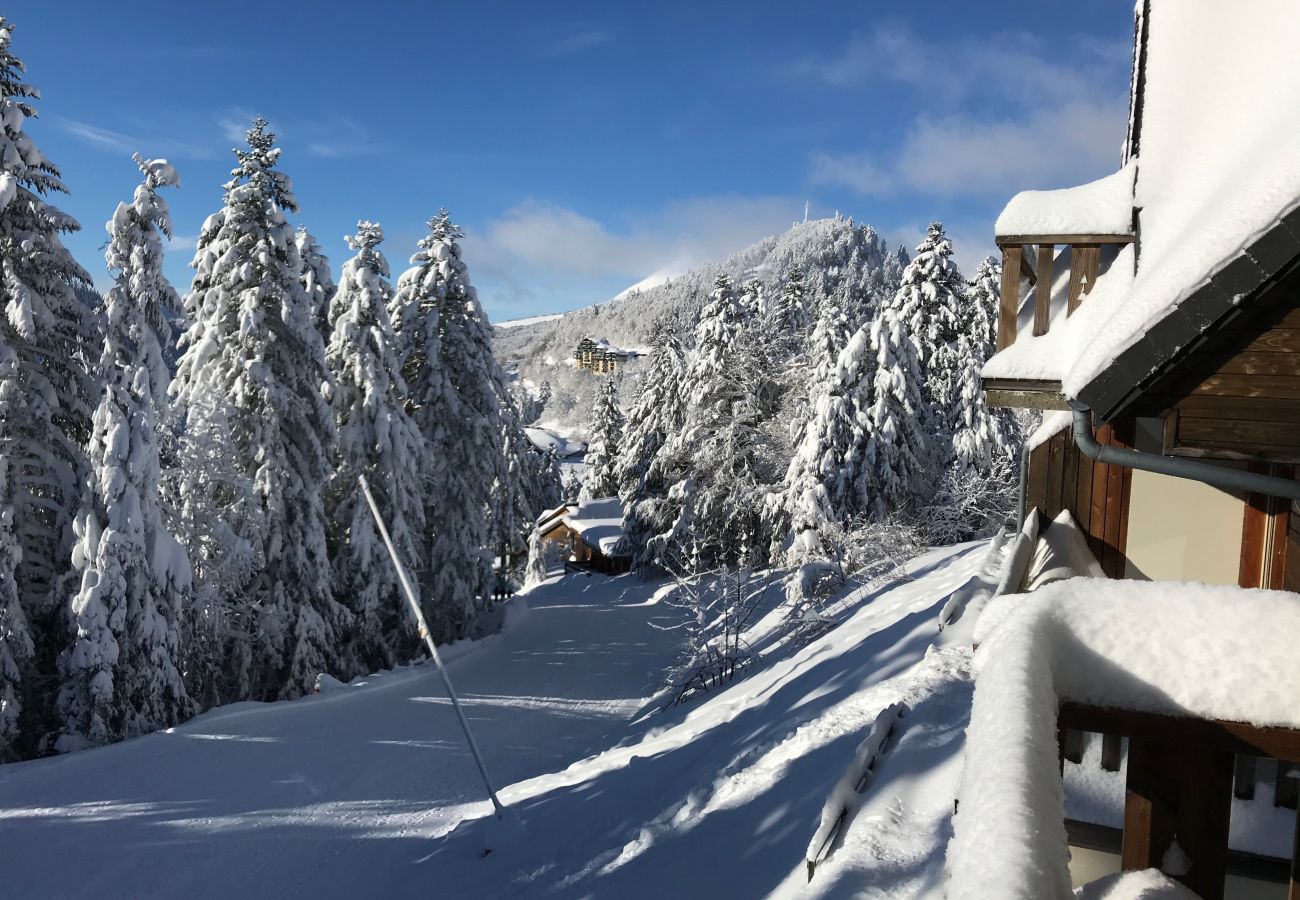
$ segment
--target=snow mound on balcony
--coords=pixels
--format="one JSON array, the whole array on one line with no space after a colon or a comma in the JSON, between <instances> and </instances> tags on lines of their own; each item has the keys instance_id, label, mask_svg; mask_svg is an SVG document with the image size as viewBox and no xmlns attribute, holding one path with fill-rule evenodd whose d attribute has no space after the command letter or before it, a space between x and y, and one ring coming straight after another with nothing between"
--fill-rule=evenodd
<instances>
[{"instance_id":1,"label":"snow mound on balcony","mask_svg":"<svg viewBox=\"0 0 1300 900\"><path fill-rule=\"evenodd\" d=\"M997 219L994 230L998 236L1031 235L1129 234L1132 222L1133 190L1136 162L1130 162L1117 172L1087 184L1058 190L1034 190L1024 191L1014 196Z\"/></svg>"},{"instance_id":2,"label":"snow mound on balcony","mask_svg":"<svg viewBox=\"0 0 1300 900\"><path fill-rule=\"evenodd\" d=\"M953 839L948 848L949 900L990 897L1059 900L1072 897L1056 732L1056 711L1061 700L1161 714L1241 721L1257 724L1300 728L1300 710L1293 700L1300 685L1300 664L1291 639L1300 627L1300 598L1291 593L1185 583L1160 583L1078 578L1049 585L1030 595L1009 595L991 600L982 621L998 622L975 655L976 684Z\"/></svg>"}]
</instances>

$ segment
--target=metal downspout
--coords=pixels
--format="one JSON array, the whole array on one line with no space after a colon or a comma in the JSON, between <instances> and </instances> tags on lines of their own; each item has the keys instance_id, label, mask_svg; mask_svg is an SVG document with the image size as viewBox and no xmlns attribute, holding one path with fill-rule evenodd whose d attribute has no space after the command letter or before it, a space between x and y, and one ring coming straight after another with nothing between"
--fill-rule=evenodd
<instances>
[{"instance_id":1,"label":"metal downspout","mask_svg":"<svg viewBox=\"0 0 1300 900\"><path fill-rule=\"evenodd\" d=\"M1165 456L1099 444L1093 431L1091 408L1072 399L1069 403L1073 412L1073 434L1076 445L1084 455L1098 462L1198 481L1222 488L1286 498L1292 500L1300 500L1300 481L1235 469L1220 467L1196 460Z\"/></svg>"}]
</instances>

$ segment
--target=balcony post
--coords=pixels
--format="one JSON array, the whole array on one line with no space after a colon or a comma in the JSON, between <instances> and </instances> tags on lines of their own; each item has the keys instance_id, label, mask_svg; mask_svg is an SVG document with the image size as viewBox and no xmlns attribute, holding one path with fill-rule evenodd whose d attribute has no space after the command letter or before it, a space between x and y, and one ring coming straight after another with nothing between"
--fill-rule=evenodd
<instances>
[{"instance_id":1,"label":"balcony post","mask_svg":"<svg viewBox=\"0 0 1300 900\"><path fill-rule=\"evenodd\" d=\"M1019 311L1019 294L1022 260L1022 247L1018 245L1010 245L1003 248L1003 264L1001 277L1000 298L998 320L998 331L997 350L1001 351L1015 342L1017 334L1017 319Z\"/></svg>"},{"instance_id":2,"label":"balcony post","mask_svg":"<svg viewBox=\"0 0 1300 900\"><path fill-rule=\"evenodd\" d=\"M1048 333L1051 311L1050 306L1053 275L1053 262L1054 244L1038 244L1037 263L1037 281L1035 287L1035 314L1033 335L1038 336Z\"/></svg>"}]
</instances>

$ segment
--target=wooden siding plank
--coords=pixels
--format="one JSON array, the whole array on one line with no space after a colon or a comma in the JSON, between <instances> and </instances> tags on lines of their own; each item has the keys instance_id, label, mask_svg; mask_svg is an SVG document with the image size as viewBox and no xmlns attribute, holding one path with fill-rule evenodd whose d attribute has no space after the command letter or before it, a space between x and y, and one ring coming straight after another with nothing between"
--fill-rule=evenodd
<instances>
[{"instance_id":1,"label":"wooden siding plank","mask_svg":"<svg viewBox=\"0 0 1300 900\"><path fill-rule=\"evenodd\" d=\"M1245 350L1235 354L1218 365L1216 371L1221 374L1266 375L1296 377L1300 377L1300 354L1288 352L1264 352Z\"/></svg>"},{"instance_id":2,"label":"wooden siding plank","mask_svg":"<svg viewBox=\"0 0 1300 900\"><path fill-rule=\"evenodd\" d=\"M1220 330L1219 335L1231 344L1240 346L1242 351L1260 353L1287 353L1300 354L1300 328L1272 328L1261 333L1254 329L1231 327Z\"/></svg>"},{"instance_id":3,"label":"wooden siding plank","mask_svg":"<svg viewBox=\"0 0 1300 900\"><path fill-rule=\"evenodd\" d=\"M1080 452L1078 470L1076 477L1076 490L1074 508L1079 526L1087 535L1091 526L1093 469L1095 462Z\"/></svg>"},{"instance_id":4,"label":"wooden siding plank","mask_svg":"<svg viewBox=\"0 0 1300 900\"><path fill-rule=\"evenodd\" d=\"M1063 441L1064 435L1058 434L1050 438L1047 443L1049 447L1049 460L1047 474L1047 485L1044 505L1042 510L1048 521L1054 520L1060 511L1060 506L1063 459Z\"/></svg>"},{"instance_id":5,"label":"wooden siding plank","mask_svg":"<svg viewBox=\"0 0 1300 900\"><path fill-rule=\"evenodd\" d=\"M1068 509L1077 523L1079 517L1074 508L1074 503L1077 491L1077 483L1080 452L1071 437L1068 428L1062 441L1064 450L1060 505L1061 509Z\"/></svg>"},{"instance_id":6,"label":"wooden siding plank","mask_svg":"<svg viewBox=\"0 0 1300 900\"><path fill-rule=\"evenodd\" d=\"M1126 244L1135 242L1134 234L1112 234L1090 233L1084 234L1009 235L995 236L996 246L1007 248L1018 245L1049 242L1055 244L1069 245L1080 244L1098 245L1107 244Z\"/></svg>"},{"instance_id":7,"label":"wooden siding plank","mask_svg":"<svg viewBox=\"0 0 1300 900\"><path fill-rule=\"evenodd\" d=\"M1235 445L1284 447L1300 447L1300 420L1284 421L1238 421L1221 418L1208 418L1180 415L1178 425L1178 442L1196 442L1205 444L1220 443Z\"/></svg>"},{"instance_id":8,"label":"wooden siding plank","mask_svg":"<svg viewBox=\"0 0 1300 900\"><path fill-rule=\"evenodd\" d=\"M1121 552L1121 537L1124 509L1124 489L1126 469L1119 466L1107 466L1105 521L1104 531L1105 539L1104 557L1100 561L1108 576L1112 578L1122 578L1124 574ZM1110 437L1110 445L1123 447L1118 428L1113 428Z\"/></svg>"},{"instance_id":9,"label":"wooden siding plank","mask_svg":"<svg viewBox=\"0 0 1300 900\"><path fill-rule=\"evenodd\" d=\"M1038 247L1037 260L1037 281L1035 285L1035 310L1033 334L1039 336L1047 333L1050 325L1051 309L1051 296L1053 277L1053 260L1054 246L1049 243L1040 243Z\"/></svg>"},{"instance_id":10,"label":"wooden siding plank","mask_svg":"<svg viewBox=\"0 0 1300 900\"><path fill-rule=\"evenodd\" d=\"M1050 440L1035 448L1031 453L1027 478L1026 504L1028 509L1039 509L1040 515L1046 512L1047 476L1050 463Z\"/></svg>"},{"instance_id":11,"label":"wooden siding plank","mask_svg":"<svg viewBox=\"0 0 1300 900\"><path fill-rule=\"evenodd\" d=\"M1093 471L1093 480L1091 490L1091 512L1088 530L1090 548L1099 562L1103 559L1106 545L1105 536L1106 500L1110 466L1094 462ZM1107 425L1097 430L1096 435L1099 443L1108 444L1110 440L1111 426Z\"/></svg>"},{"instance_id":12,"label":"wooden siding plank","mask_svg":"<svg viewBox=\"0 0 1300 900\"><path fill-rule=\"evenodd\" d=\"M1232 397L1207 394L1194 394L1182 397L1164 395L1145 398L1143 409L1159 414L1174 410L1180 414L1203 418L1224 418L1247 421L1287 421L1300 420L1300 398L1257 397L1253 398Z\"/></svg>"},{"instance_id":13,"label":"wooden siding plank","mask_svg":"<svg viewBox=\"0 0 1300 900\"><path fill-rule=\"evenodd\" d=\"M1253 398L1258 397L1284 398L1293 399L1300 398L1300 377L1284 376L1258 375L1253 376L1235 373L1228 373L1209 376L1189 389L1189 393Z\"/></svg>"}]
</instances>

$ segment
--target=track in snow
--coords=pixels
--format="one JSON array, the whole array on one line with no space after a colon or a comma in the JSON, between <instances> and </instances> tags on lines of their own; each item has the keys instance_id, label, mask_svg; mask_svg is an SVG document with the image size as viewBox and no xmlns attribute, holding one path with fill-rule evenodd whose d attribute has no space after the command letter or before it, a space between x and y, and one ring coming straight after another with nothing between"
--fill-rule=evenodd
<instances>
[{"instance_id":1,"label":"track in snow","mask_svg":"<svg viewBox=\"0 0 1300 900\"><path fill-rule=\"evenodd\" d=\"M326 898L438 896L436 866L429 866L435 836L490 809L434 667L427 666L379 674L320 696L273 704L241 703L213 711L169 732L65 757L0 767L0 854L5 898L206 898L307 896ZM650 602L658 583L577 576L547 584L528 595L530 609L506 630L448 665L494 779L503 786L559 769L600 748L640 707L677 651L679 611Z\"/></svg>"}]
</instances>

